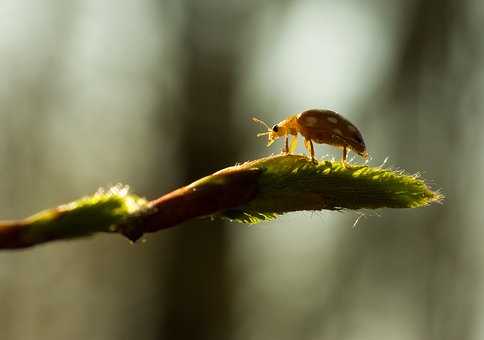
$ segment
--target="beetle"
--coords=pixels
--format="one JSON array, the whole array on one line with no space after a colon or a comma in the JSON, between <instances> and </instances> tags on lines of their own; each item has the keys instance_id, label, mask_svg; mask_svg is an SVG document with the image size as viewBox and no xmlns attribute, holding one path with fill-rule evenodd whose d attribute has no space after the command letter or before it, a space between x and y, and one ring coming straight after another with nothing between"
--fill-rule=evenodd
<instances>
[{"instance_id":1,"label":"beetle","mask_svg":"<svg viewBox=\"0 0 484 340\"><path fill-rule=\"evenodd\" d=\"M353 124L339 114L333 111L325 109L310 109L296 115L291 116L275 125L271 128L263 121L255 117L252 120L263 125L267 128L267 132L259 133L257 137L268 135L268 147L280 137L285 137L285 141L283 153L289 153L294 152L297 144L297 136L299 132L304 138L304 143L312 161L315 161L314 154L314 147L313 142L335 146L343 148L342 161L345 165L347 156L348 150L352 150L365 159L368 159L368 153L363 139L361 134L354 124ZM294 136L289 147L288 140L290 135Z\"/></svg>"}]
</instances>

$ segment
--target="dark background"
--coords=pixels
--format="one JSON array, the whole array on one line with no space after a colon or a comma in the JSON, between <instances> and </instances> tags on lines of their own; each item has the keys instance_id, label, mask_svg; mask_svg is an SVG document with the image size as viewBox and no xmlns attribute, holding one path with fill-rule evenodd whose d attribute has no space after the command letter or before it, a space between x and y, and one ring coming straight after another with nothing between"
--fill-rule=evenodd
<instances>
[{"instance_id":1,"label":"dark background","mask_svg":"<svg viewBox=\"0 0 484 340\"><path fill-rule=\"evenodd\" d=\"M119 236L103 235L72 242L57 242L25 251L0 253L0 339L15 339L471 339L482 339L484 254L482 250L482 195L484 79L482 24L484 20L483 1L421 0L328 1L62 0L27 1L5 0L0 1L0 219L20 218L120 182L129 184L136 193L151 199L220 168L279 151L280 144L265 150L265 142L255 137L260 128L249 120L255 114L272 124L308 108L329 108L342 113L361 129L371 156L370 165L379 165L388 157L387 166L420 173L447 196L444 204L422 209L367 211L353 229L359 214L327 212L289 214L273 222L252 226L200 219L147 237L144 243L132 245ZM341 157L336 149L317 145L317 157Z\"/></svg>"}]
</instances>

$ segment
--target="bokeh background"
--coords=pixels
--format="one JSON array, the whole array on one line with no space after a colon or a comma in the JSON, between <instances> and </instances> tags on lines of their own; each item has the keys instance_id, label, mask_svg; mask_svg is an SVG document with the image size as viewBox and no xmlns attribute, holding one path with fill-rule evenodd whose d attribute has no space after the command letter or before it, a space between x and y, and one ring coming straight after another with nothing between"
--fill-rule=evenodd
<instances>
[{"instance_id":1,"label":"bokeh background","mask_svg":"<svg viewBox=\"0 0 484 340\"><path fill-rule=\"evenodd\" d=\"M260 128L249 120L255 114L272 124L307 108L328 108L341 112L362 130L372 158L370 164L379 165L388 157L387 165L420 173L447 196L444 204L416 210L383 210L376 212L326 212L289 214L273 222L249 227L220 221L198 220L146 237L145 242L133 245L117 235L101 235L77 241L52 243L24 251L0 252L0 339L7 339L332 339L484 339L484 269L482 195L484 104L484 41L482 37L484 2L477 0L266 1L176 0L1 0L0 5L0 219L20 218L120 182L129 184L134 192L151 199L224 166L278 152L279 145L266 149L264 141L254 137ZM317 156L340 157L338 150L317 145Z\"/></svg>"}]
</instances>

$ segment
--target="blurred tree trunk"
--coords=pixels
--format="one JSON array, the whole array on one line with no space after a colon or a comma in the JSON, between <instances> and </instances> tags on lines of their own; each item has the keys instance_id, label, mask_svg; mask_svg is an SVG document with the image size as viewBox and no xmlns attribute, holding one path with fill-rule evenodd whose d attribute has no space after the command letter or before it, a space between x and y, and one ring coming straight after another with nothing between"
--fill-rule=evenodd
<instances>
[{"instance_id":1,"label":"blurred tree trunk","mask_svg":"<svg viewBox=\"0 0 484 340\"><path fill-rule=\"evenodd\" d=\"M179 57L182 68L180 74L181 88L178 106L180 110L173 123L182 131L178 150L181 170L186 183L226 166L236 163L240 141L234 117L234 95L237 88L239 59L240 54L238 42L243 24L242 20L243 14L236 6L227 6L221 1L216 7L213 2L187 0L181 3L184 16L181 38L182 53ZM229 231L222 221L197 220L168 232L167 236L173 237L170 245L171 253L163 253L169 259L167 268L160 279L163 283L165 291L161 303L163 318L160 324L159 339L229 339L232 329L232 303L234 286L230 276L232 266Z\"/></svg>"}]
</instances>

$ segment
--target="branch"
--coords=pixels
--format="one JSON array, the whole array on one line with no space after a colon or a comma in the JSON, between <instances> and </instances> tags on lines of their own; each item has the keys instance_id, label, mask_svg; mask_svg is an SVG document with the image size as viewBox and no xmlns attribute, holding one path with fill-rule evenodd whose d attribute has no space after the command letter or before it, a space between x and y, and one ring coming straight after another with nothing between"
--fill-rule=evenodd
<instances>
[{"instance_id":1,"label":"branch","mask_svg":"<svg viewBox=\"0 0 484 340\"><path fill-rule=\"evenodd\" d=\"M0 249L23 248L54 240L84 237L98 232L119 233L136 242L144 233L149 233L172 227L193 218L213 216L251 224L274 218L283 213L305 210L328 210L394 208L415 208L442 201L444 195L433 191L416 175L407 175L402 172L378 167L358 166L344 166L339 162L322 161L315 164L304 156L290 155L277 155L256 160L224 169L152 201L148 201L128 192L126 187L117 186L59 207L41 212L23 220L0 222Z\"/></svg>"}]
</instances>

